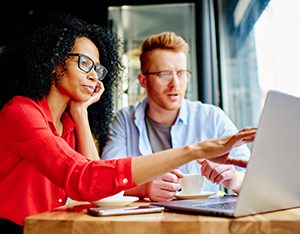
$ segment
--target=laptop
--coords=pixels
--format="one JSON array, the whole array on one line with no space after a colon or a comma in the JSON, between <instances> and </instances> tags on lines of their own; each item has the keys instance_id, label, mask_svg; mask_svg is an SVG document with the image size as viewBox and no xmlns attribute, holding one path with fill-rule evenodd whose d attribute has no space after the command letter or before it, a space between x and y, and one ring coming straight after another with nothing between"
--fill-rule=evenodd
<instances>
[{"instance_id":1,"label":"laptop","mask_svg":"<svg viewBox=\"0 0 300 234\"><path fill-rule=\"evenodd\" d=\"M175 200L164 202L156 202L151 204L158 206L162 206L169 209L192 212L216 215L237 217L280 210L292 208L300 206L300 187L299 183L300 173L300 98L277 91L271 90L267 94L255 139L252 145L251 156L247 166L246 174L241 189L239 196L212 197L204 199Z\"/></svg>"}]
</instances>

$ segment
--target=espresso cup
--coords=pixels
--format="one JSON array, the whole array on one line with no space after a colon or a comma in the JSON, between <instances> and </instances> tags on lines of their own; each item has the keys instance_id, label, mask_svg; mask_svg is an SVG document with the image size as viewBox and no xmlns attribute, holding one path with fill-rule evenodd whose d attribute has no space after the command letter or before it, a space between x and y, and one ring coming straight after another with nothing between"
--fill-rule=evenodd
<instances>
[{"instance_id":1,"label":"espresso cup","mask_svg":"<svg viewBox=\"0 0 300 234\"><path fill-rule=\"evenodd\" d=\"M204 178L202 175L198 174L185 174L183 178L180 178L179 182L181 186L181 193L184 194L197 194L201 193L203 185L204 179Z\"/></svg>"}]
</instances>

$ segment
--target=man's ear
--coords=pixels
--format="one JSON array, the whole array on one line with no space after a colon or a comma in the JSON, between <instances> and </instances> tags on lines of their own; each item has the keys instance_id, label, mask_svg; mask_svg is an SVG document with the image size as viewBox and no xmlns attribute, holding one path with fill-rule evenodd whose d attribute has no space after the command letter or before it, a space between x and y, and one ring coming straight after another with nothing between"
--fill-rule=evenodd
<instances>
[{"instance_id":1,"label":"man's ear","mask_svg":"<svg viewBox=\"0 0 300 234\"><path fill-rule=\"evenodd\" d=\"M147 81L146 76L141 73L139 73L138 77L140 84L143 88L146 88L146 85Z\"/></svg>"}]
</instances>

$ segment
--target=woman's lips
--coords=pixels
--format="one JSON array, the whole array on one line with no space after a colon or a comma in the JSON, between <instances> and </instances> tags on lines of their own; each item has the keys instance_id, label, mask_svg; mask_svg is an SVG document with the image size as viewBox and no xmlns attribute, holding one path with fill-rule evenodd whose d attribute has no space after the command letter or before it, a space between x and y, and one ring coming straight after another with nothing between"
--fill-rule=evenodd
<instances>
[{"instance_id":1,"label":"woman's lips","mask_svg":"<svg viewBox=\"0 0 300 234\"><path fill-rule=\"evenodd\" d=\"M91 94L94 92L95 88L94 86L90 85L83 85L83 86L85 89L86 90Z\"/></svg>"}]
</instances>

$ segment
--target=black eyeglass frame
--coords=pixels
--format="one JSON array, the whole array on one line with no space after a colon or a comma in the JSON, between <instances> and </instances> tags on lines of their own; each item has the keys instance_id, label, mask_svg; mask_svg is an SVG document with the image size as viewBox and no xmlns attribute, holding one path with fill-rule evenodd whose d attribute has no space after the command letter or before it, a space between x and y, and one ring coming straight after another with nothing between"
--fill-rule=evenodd
<instances>
[{"instance_id":1,"label":"black eyeglass frame","mask_svg":"<svg viewBox=\"0 0 300 234\"><path fill-rule=\"evenodd\" d=\"M96 72L98 77L98 80L102 81L105 77L108 72L108 71L104 66L99 63L100 64L95 64L95 63L89 56L79 53L67 53L67 56L78 56L78 64L77 64L79 69L87 73L89 73L93 68ZM81 67L81 63L80 62L82 57L84 57L88 59L92 62L92 66L88 69L90 70L85 70ZM99 73L97 70L98 68L101 69Z\"/></svg>"}]
</instances>

